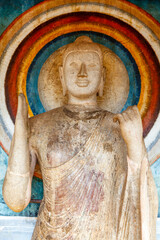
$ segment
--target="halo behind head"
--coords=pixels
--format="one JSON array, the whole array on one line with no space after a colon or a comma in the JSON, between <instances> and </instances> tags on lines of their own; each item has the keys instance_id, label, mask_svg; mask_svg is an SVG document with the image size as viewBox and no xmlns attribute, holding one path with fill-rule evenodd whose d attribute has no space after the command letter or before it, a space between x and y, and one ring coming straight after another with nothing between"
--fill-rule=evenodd
<instances>
[{"instance_id":1,"label":"halo behind head","mask_svg":"<svg viewBox=\"0 0 160 240\"><path fill-rule=\"evenodd\" d=\"M99 44L93 42L92 39L87 36L81 36L79 37L72 43L68 45L64 53L63 58L63 62L64 62L66 58L71 52L82 51L89 51L96 52L99 56L101 63L102 65L103 63L103 56L101 48L100 49Z\"/></svg>"}]
</instances>

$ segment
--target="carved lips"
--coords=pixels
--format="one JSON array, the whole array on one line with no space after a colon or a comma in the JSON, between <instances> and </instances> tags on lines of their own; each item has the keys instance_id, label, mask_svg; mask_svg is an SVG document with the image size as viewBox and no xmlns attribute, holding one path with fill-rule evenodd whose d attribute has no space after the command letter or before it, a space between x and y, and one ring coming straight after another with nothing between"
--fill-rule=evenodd
<instances>
[{"instance_id":1,"label":"carved lips","mask_svg":"<svg viewBox=\"0 0 160 240\"><path fill-rule=\"evenodd\" d=\"M84 79L79 79L74 83L76 83L78 87L87 87L88 86L90 81L87 79L86 79L82 78Z\"/></svg>"}]
</instances>

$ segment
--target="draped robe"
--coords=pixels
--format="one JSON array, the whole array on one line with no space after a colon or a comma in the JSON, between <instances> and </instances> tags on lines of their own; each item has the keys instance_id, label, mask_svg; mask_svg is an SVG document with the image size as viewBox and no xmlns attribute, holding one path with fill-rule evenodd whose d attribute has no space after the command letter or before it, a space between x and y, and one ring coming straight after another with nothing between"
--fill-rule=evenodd
<instances>
[{"instance_id":1,"label":"draped robe","mask_svg":"<svg viewBox=\"0 0 160 240\"><path fill-rule=\"evenodd\" d=\"M141 172L137 172L133 173L129 170L127 158L127 149L124 141L122 137L118 123L113 122L114 114L101 110L89 113L89 119L84 111L79 119L72 118L66 108L62 107L40 115L30 120L31 128L30 147L36 154L41 168L44 188L44 196L41 204L35 229L31 240L138 240L142 239L141 224L141 206L140 202L141 196L140 184L141 176ZM63 132L62 128L67 120L71 125L75 126L75 123L85 122L85 126L92 124L94 118L95 120L92 129L81 145L75 148L73 152L69 149L70 159L59 161L58 157L63 155L65 159L65 154L62 147L64 143L55 148L55 132L63 136L69 131ZM152 240L156 239L155 234L156 206L156 192L154 182L150 170L148 169L146 178L144 183L147 187L147 194L149 201L149 207L148 212L150 229L148 229L149 233L147 240ZM70 130L69 134L70 138L75 140L74 131ZM62 150L63 154L59 154ZM48 114L47 118L45 114Z\"/></svg>"}]
</instances>

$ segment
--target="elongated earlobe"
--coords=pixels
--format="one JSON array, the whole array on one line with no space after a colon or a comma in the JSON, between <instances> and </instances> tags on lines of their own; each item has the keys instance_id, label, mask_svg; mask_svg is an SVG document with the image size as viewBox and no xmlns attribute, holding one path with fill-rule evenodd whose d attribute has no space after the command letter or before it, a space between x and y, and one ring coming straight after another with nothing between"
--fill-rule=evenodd
<instances>
[{"instance_id":1,"label":"elongated earlobe","mask_svg":"<svg viewBox=\"0 0 160 240\"><path fill-rule=\"evenodd\" d=\"M101 98L103 96L104 82L106 78L106 69L107 68L103 67L101 80L98 92L98 94Z\"/></svg>"},{"instance_id":2,"label":"elongated earlobe","mask_svg":"<svg viewBox=\"0 0 160 240\"><path fill-rule=\"evenodd\" d=\"M98 92L98 96L102 97L103 95L103 89L104 85L103 80L102 78L101 81Z\"/></svg>"},{"instance_id":3,"label":"elongated earlobe","mask_svg":"<svg viewBox=\"0 0 160 240\"><path fill-rule=\"evenodd\" d=\"M64 78L63 69L63 68L61 65L59 68L59 73L60 79L62 86L63 92L63 96L66 96L67 90Z\"/></svg>"}]
</instances>

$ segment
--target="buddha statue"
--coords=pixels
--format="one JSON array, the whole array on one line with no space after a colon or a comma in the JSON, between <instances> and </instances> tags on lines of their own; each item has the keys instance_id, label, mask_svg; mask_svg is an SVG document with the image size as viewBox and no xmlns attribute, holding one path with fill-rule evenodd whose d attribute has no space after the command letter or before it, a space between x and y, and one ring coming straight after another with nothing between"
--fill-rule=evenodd
<instances>
[{"instance_id":1,"label":"buddha statue","mask_svg":"<svg viewBox=\"0 0 160 240\"><path fill-rule=\"evenodd\" d=\"M137 106L130 107L121 114L114 114L98 107L97 102L97 94L102 97L105 72L103 65L103 56L100 46L92 41L89 37L81 36L75 42L68 45L63 56L63 63L59 70L60 77L63 89L63 94L68 96L68 104L33 117L28 119L28 108L23 93L18 96L18 107L15 125L15 130L11 146L6 175L3 187L3 193L4 199L9 208L16 212L20 212L29 204L31 197L31 184L36 162L38 161L42 172L44 191L44 196L40 207L36 225L31 240L156 240L156 220L158 208L156 189L147 158L147 153L144 145L142 123Z\"/></svg>"}]
</instances>

